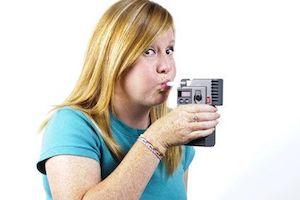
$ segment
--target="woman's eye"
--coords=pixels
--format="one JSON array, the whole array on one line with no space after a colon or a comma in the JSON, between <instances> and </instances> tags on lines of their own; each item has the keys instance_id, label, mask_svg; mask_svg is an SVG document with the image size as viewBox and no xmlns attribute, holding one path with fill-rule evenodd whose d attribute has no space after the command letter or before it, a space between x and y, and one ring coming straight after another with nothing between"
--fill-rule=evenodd
<instances>
[{"instance_id":1,"label":"woman's eye","mask_svg":"<svg viewBox=\"0 0 300 200\"><path fill-rule=\"evenodd\" d=\"M168 55L172 55L174 51L174 48L172 47L168 49L167 48L166 52Z\"/></svg>"},{"instance_id":2,"label":"woman's eye","mask_svg":"<svg viewBox=\"0 0 300 200\"><path fill-rule=\"evenodd\" d=\"M146 56L150 56L155 54L155 50L151 49L147 49L143 54Z\"/></svg>"}]
</instances>

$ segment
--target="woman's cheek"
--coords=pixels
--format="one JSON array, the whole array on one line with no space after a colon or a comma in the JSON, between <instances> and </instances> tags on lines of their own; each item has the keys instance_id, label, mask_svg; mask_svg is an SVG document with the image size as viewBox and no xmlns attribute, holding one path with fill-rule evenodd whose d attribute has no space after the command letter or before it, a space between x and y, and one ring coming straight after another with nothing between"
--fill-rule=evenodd
<instances>
[{"instance_id":1,"label":"woman's cheek","mask_svg":"<svg viewBox=\"0 0 300 200\"><path fill-rule=\"evenodd\" d=\"M155 67L148 66L143 72L143 76L146 80L147 78L147 81L150 81L154 79L156 71L154 68Z\"/></svg>"},{"instance_id":2,"label":"woman's cheek","mask_svg":"<svg viewBox=\"0 0 300 200\"><path fill-rule=\"evenodd\" d=\"M155 84L154 78L153 80L153 75L152 75L148 73L149 74L144 74L142 77L141 83L143 83L143 84L146 88L150 88L153 87L154 83Z\"/></svg>"}]
</instances>

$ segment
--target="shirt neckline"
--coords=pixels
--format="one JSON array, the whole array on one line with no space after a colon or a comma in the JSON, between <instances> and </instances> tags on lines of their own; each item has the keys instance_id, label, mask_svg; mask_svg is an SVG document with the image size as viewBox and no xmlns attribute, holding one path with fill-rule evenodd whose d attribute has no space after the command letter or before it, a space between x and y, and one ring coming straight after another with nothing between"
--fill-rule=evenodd
<instances>
[{"instance_id":1,"label":"shirt neckline","mask_svg":"<svg viewBox=\"0 0 300 200\"><path fill-rule=\"evenodd\" d=\"M134 128L130 126L124 122L122 121L116 116L112 113L111 108L109 111L111 124L110 129L114 128L118 129L118 132L128 136L130 137L137 138L148 129L140 129ZM80 113L84 116L88 118L87 119L90 121L92 120L88 117L81 111L69 106L65 106L65 108L69 109L74 110Z\"/></svg>"}]
</instances>

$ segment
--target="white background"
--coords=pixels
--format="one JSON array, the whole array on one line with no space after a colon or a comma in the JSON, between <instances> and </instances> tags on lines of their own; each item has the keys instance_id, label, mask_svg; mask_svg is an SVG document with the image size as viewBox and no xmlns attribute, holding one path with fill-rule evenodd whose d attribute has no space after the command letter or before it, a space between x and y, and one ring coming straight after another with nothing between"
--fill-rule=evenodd
<instances>
[{"instance_id":1,"label":"white background","mask_svg":"<svg viewBox=\"0 0 300 200\"><path fill-rule=\"evenodd\" d=\"M217 130L216 146L212 148L197 148L195 157L190 167L188 187L188 199L193 200L251 200L293 200L300 199L299 187L300 183L300 147L299 143L300 123L299 117L300 109L299 81L300 51L300 6L296 0L255 0L247 1L229 0L199 1L162 0L156 1L168 9L174 17L176 28L176 38L175 55L177 63L177 80L184 78L224 78L224 105L218 109L221 117ZM93 29L104 10L115 1L97 1L53 0L49 1L31 0L23 0L0 1L0 43L1 139L0 151L1 161L0 169L1 199L44 199L41 177L35 167L39 154L42 136L37 134L37 127L44 118L51 106L62 102L74 86L82 67L84 54ZM168 101L171 107L175 107L176 95L174 88Z\"/></svg>"}]
</instances>

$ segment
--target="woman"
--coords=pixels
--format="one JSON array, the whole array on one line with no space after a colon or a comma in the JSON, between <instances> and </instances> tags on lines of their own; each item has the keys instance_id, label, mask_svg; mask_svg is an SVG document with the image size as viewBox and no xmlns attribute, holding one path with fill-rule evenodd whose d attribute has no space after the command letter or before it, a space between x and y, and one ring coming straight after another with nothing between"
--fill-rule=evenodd
<instances>
[{"instance_id":1,"label":"woman","mask_svg":"<svg viewBox=\"0 0 300 200\"><path fill-rule=\"evenodd\" d=\"M194 156L194 151L193 147L183 145L194 139L206 136L212 133L219 117L216 108L208 105L187 105L181 106L171 111L166 107L166 102L170 89L165 83L174 79L176 72L173 56L174 46L174 28L172 18L168 11L159 5L147 0L122 0L111 6L104 14L98 23L89 44L82 73L73 91L65 101L53 109L53 115L42 124L41 129L45 128L40 159L37 164L38 170L42 173L47 199L83 199L87 200L106 199L186 199L186 190L188 167Z\"/></svg>"}]
</instances>

